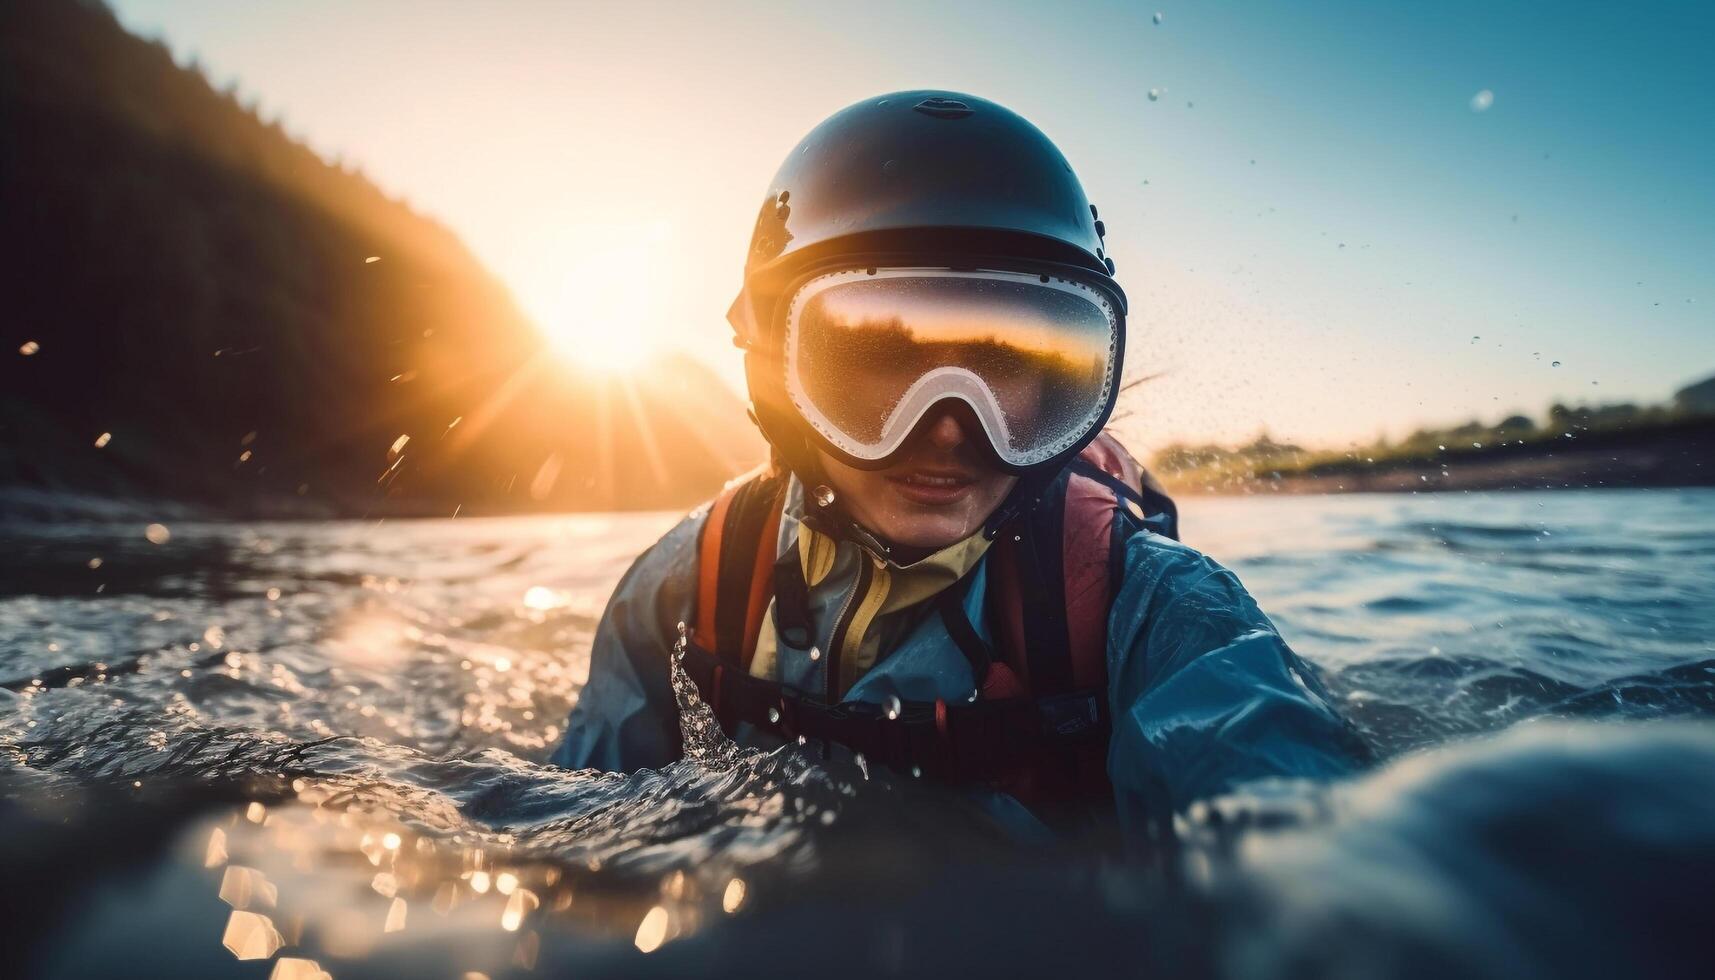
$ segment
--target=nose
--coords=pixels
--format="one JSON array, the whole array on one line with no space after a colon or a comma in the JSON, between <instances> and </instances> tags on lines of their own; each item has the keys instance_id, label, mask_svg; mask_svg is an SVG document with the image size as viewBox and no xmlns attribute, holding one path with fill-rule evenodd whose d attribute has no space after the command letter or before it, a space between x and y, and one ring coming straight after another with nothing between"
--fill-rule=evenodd
<instances>
[{"instance_id":1,"label":"nose","mask_svg":"<svg viewBox=\"0 0 1715 980\"><path fill-rule=\"evenodd\" d=\"M948 452L959 449L975 435L977 421L967 405L955 401L950 401L933 408L921 431L924 442L937 450Z\"/></svg>"},{"instance_id":2,"label":"nose","mask_svg":"<svg viewBox=\"0 0 1715 980\"><path fill-rule=\"evenodd\" d=\"M936 448L942 450L955 450L966 441L966 436L963 425L953 412L944 410L932 421L927 434L929 443Z\"/></svg>"}]
</instances>

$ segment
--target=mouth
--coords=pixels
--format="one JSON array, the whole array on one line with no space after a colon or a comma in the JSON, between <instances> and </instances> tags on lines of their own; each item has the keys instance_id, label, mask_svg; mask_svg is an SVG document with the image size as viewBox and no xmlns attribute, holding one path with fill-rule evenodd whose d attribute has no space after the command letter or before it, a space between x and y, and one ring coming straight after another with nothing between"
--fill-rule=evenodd
<instances>
[{"instance_id":1,"label":"mouth","mask_svg":"<svg viewBox=\"0 0 1715 980\"><path fill-rule=\"evenodd\" d=\"M976 476L964 470L946 469L914 468L886 478L899 495L911 502L925 506L946 506L960 501L968 495L977 482Z\"/></svg>"}]
</instances>

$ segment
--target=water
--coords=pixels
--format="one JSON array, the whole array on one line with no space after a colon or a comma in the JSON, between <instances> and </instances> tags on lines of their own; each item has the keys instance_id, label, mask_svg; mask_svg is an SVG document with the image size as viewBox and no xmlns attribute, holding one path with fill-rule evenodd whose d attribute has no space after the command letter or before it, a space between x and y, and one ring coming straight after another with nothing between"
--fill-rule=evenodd
<instances>
[{"instance_id":1,"label":"water","mask_svg":"<svg viewBox=\"0 0 1715 980\"><path fill-rule=\"evenodd\" d=\"M1343 786L1266 785L1196 807L1181 822L1179 851L1135 865L1072 850L1024 851L934 788L790 749L765 754L730 745L683 690L696 752L657 773L575 774L542 765L585 678L591 633L610 585L673 515L322 524L171 525L160 545L139 524L0 528L0 853L7 947L29 975L428 976L905 974L983 967L1011 975L1079 970L1172 976L1680 974L1710 960L1705 919L1715 878L1715 491L1194 499L1184 509L1190 540L1235 567L1296 647L1316 663L1382 760L1376 772Z\"/></svg>"}]
</instances>

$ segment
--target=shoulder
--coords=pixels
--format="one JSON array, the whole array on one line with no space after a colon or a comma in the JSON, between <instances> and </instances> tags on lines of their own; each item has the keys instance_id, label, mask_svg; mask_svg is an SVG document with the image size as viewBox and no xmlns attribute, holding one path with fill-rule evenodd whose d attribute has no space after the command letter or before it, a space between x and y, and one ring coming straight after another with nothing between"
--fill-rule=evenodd
<instances>
[{"instance_id":1,"label":"shoulder","mask_svg":"<svg viewBox=\"0 0 1715 980\"><path fill-rule=\"evenodd\" d=\"M635 558L620 580L609 600L607 614L609 618L667 609L678 615L677 610L689 602L696 590L700 539L708 517L709 507L705 505L689 513Z\"/></svg>"},{"instance_id":2,"label":"shoulder","mask_svg":"<svg viewBox=\"0 0 1715 980\"><path fill-rule=\"evenodd\" d=\"M707 503L688 513L654 543L642 552L633 563L633 569L687 570L694 574L700 540L711 510Z\"/></svg>"},{"instance_id":3,"label":"shoulder","mask_svg":"<svg viewBox=\"0 0 1715 980\"><path fill-rule=\"evenodd\" d=\"M1256 631L1277 632L1235 573L1195 548L1143 529L1126 540L1122 576L1117 586L1110 621L1110 634L1118 646L1130 646L1137 642L1183 640L1196 636L1210 639L1229 638Z\"/></svg>"},{"instance_id":4,"label":"shoulder","mask_svg":"<svg viewBox=\"0 0 1715 980\"><path fill-rule=\"evenodd\" d=\"M1134 601L1146 599L1156 605L1174 602L1187 595L1248 595L1236 575L1211 557L1190 546L1148 530L1139 530L1126 540L1119 594L1131 593Z\"/></svg>"}]
</instances>

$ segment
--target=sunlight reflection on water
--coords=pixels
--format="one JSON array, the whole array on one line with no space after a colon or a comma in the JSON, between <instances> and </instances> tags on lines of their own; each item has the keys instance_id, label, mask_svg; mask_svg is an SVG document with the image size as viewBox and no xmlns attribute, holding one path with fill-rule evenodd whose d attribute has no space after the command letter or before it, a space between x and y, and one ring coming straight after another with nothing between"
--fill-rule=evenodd
<instances>
[{"instance_id":1,"label":"sunlight reflection on water","mask_svg":"<svg viewBox=\"0 0 1715 980\"><path fill-rule=\"evenodd\" d=\"M636 552L677 518L663 514L357 524L175 525L162 543L99 525L0 529L1 544L32 571L0 580L0 820L24 820L16 839L37 839L66 812L85 822L53 860L99 883L106 840L146 854L148 834L174 841L155 878L164 898L134 908L188 975L213 969L197 949L274 960L274 977L380 975L430 963L447 976L610 961L615 944L658 960L693 938L789 914L799 896L827 888L866 909L850 921L868 944L852 971L902 962L889 903L920 870L963 859L982 867L1020 859L953 806L798 754L741 752L728 743L656 773L568 773L543 764L587 675L589 643L606 594ZM1548 717L1642 720L1715 711L1715 493L1690 491L1317 498L1194 499L1183 502L1187 539L1235 568L1296 648L1317 664L1362 730L1386 756ZM1199 808L1183 829L1224 841L1248 814L1315 827L1342 811L1298 790ZM1083 924L1131 914L1130 883L1070 887L1062 876L1026 868L1016 880L1052 895ZM1363 786L1386 800L1463 758L1457 753L1430 761L1415 756ZM110 968L127 955L119 940L55 946L62 975ZM1223 845L1188 852L1194 880L1215 883ZM1279 846L1241 833L1233 852L1242 863L1279 853ZM173 916L220 916L199 932ZM1335 854L1344 839L1311 829Z\"/></svg>"}]
</instances>

